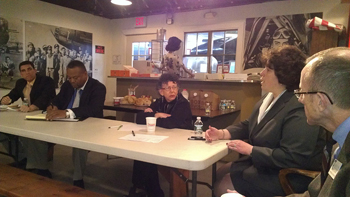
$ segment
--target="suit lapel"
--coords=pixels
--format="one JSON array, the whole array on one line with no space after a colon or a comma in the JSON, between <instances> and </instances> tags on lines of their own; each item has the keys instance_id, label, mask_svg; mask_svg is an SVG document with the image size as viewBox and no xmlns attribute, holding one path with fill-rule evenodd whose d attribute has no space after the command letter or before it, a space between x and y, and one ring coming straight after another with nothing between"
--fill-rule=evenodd
<instances>
[{"instance_id":1,"label":"suit lapel","mask_svg":"<svg viewBox=\"0 0 350 197\"><path fill-rule=\"evenodd\" d=\"M253 117L252 127L253 125L252 131L250 135L250 137L261 130L266 124L268 122L280 112L280 110L282 110L286 104L294 94L292 92L288 92L286 91L277 101L265 116L260 122L258 125L257 122L258 110L261 104L259 105L256 113L254 119Z\"/></svg>"}]
</instances>

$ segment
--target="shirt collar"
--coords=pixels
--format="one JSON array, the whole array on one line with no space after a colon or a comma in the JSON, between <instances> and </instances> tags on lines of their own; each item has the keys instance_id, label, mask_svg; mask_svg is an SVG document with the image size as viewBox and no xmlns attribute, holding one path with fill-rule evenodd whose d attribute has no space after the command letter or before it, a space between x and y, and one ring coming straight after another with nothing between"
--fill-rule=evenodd
<instances>
[{"instance_id":1,"label":"shirt collar","mask_svg":"<svg viewBox=\"0 0 350 197\"><path fill-rule=\"evenodd\" d=\"M338 143L340 148L344 146L343 145L348 134L350 130L350 117L348 117L345 121L340 124L333 134L332 137Z\"/></svg>"},{"instance_id":2,"label":"shirt collar","mask_svg":"<svg viewBox=\"0 0 350 197\"><path fill-rule=\"evenodd\" d=\"M89 79L89 76L86 81L82 87L76 90L84 90L85 87Z\"/></svg>"},{"instance_id":3,"label":"shirt collar","mask_svg":"<svg viewBox=\"0 0 350 197\"><path fill-rule=\"evenodd\" d=\"M29 82L27 80L27 84L29 84L29 85L33 86L34 83L36 79L36 77L33 81Z\"/></svg>"}]
</instances>

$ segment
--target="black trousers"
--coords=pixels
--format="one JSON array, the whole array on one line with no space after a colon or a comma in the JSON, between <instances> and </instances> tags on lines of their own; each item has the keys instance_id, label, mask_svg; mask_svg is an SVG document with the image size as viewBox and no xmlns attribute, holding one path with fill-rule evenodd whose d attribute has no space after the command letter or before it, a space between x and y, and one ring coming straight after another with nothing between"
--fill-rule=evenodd
<instances>
[{"instance_id":1,"label":"black trousers","mask_svg":"<svg viewBox=\"0 0 350 197\"><path fill-rule=\"evenodd\" d=\"M164 197L164 193L161 188L159 182L158 172L157 165L140 161L134 161L133 169L132 182L134 186L135 187L145 189L147 193L148 197Z\"/></svg>"}]
</instances>

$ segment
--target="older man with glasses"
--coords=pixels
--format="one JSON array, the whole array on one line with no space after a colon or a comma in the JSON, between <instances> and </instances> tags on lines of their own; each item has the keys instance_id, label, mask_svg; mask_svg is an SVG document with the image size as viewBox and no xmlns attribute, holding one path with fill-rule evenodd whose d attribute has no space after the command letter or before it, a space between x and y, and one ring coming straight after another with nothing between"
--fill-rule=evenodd
<instances>
[{"instance_id":1,"label":"older man with glasses","mask_svg":"<svg viewBox=\"0 0 350 197\"><path fill-rule=\"evenodd\" d=\"M307 192L303 194L295 194L290 196L305 196L318 197L322 196L333 197L349 197L350 195L350 103L350 49L341 47L334 48L319 52L308 59L306 67L302 71L300 83L300 89L295 91L295 94L298 98L300 102L304 104L305 111L307 118L307 122L312 125L319 125L325 128L333 134L332 137L338 144L338 148L332 153L328 153L331 157L327 160L323 160L323 166L331 166L330 169L323 170L320 175L313 180L310 184Z\"/></svg>"}]
</instances>

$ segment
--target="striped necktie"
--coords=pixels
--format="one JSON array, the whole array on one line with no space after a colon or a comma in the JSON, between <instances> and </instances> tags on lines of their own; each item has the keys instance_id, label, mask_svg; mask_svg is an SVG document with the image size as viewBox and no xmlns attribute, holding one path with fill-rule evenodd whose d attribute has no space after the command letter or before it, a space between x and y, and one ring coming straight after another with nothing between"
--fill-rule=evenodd
<instances>
[{"instance_id":1,"label":"striped necktie","mask_svg":"<svg viewBox=\"0 0 350 197\"><path fill-rule=\"evenodd\" d=\"M30 98L30 94L32 89L32 85L28 83L27 84L23 91L24 97L25 98L27 98L28 102L28 106L32 105L31 104Z\"/></svg>"}]
</instances>

